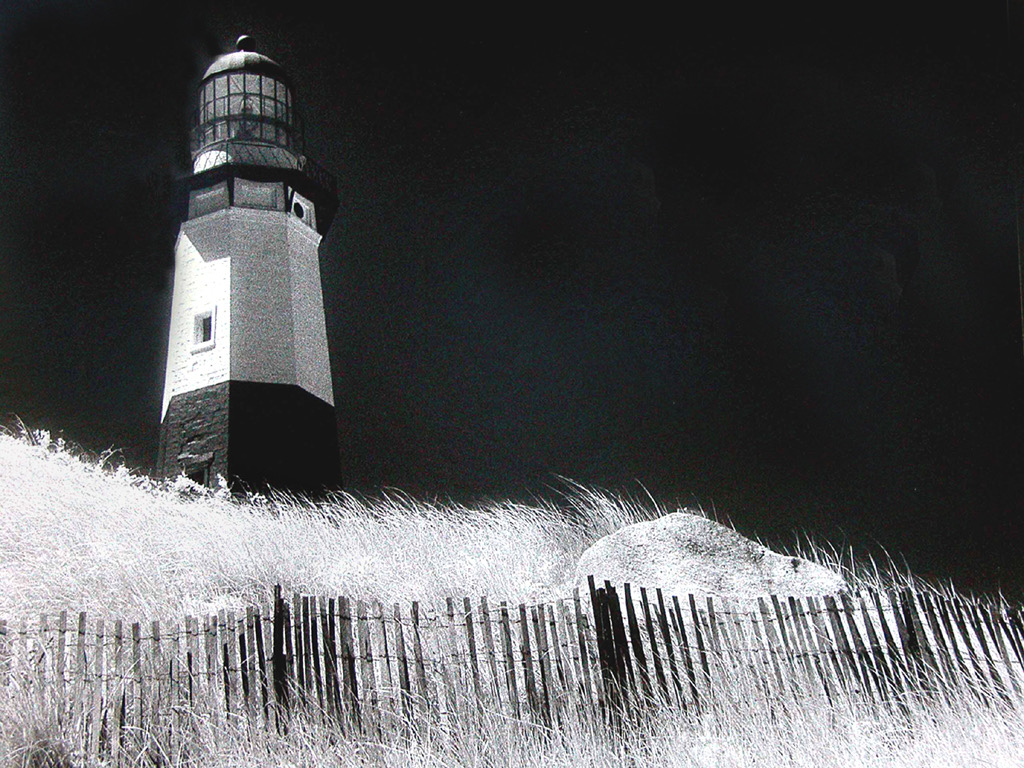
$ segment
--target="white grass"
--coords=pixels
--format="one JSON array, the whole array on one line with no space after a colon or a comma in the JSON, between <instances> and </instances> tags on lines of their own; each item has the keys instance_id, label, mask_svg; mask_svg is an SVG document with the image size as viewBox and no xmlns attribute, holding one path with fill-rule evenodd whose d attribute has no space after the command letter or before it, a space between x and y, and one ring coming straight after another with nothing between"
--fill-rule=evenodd
<instances>
[{"instance_id":1,"label":"white grass","mask_svg":"<svg viewBox=\"0 0 1024 768\"><path fill-rule=\"evenodd\" d=\"M287 589L393 602L434 601L448 596L481 595L512 601L538 601L564 591L580 553L598 538L651 512L630 501L579 489L567 494L562 510L550 503L530 506L503 501L472 509L453 504L419 502L396 494L370 501L343 494L320 506L288 497L237 502L224 493L206 493L186 480L163 486L122 469L110 472L95 462L80 459L42 433L35 434L35 442L0 434L0 616L35 616L67 609L128 618L165 618L266 598L276 583Z\"/></svg>"},{"instance_id":2,"label":"white grass","mask_svg":"<svg viewBox=\"0 0 1024 768\"><path fill-rule=\"evenodd\" d=\"M185 481L165 485L73 455L64 445L38 433L20 438L0 434L0 617L9 619L76 610L131 619L174 617L264 598L275 583L297 590L401 602L480 594L512 601L541 600L564 591L580 553L598 538L626 524L665 513L652 501L646 504L572 486L560 502L528 505L499 502L471 510L452 504L418 502L395 494L373 501L342 495L319 507L294 499L253 499L241 504L223 493L202 492ZM864 713L847 702L830 709L813 703L770 712L753 698L745 704L695 717L679 712L662 712L623 734L611 735L597 724L577 719L549 735L498 717L461 725L455 732L434 729L412 742L382 745L336 737L311 724L294 727L286 739L262 733L242 736L199 723L189 755L170 756L172 763L208 766L516 766L805 766L809 768L897 766L1024 766L1024 718L1019 711L989 708L971 700L954 705L912 703L908 718ZM14 698L0 697L0 765L60 767L86 763L62 738L54 703ZM913 579L813 544L801 554L841 569L848 578L881 586L899 586Z\"/></svg>"}]
</instances>

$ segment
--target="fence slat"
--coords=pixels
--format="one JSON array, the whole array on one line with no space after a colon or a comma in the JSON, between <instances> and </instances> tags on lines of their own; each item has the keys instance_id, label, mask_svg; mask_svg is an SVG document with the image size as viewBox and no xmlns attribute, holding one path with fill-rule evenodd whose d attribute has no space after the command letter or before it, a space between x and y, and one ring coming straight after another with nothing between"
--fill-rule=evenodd
<instances>
[{"instance_id":1,"label":"fence slat","mask_svg":"<svg viewBox=\"0 0 1024 768\"><path fill-rule=\"evenodd\" d=\"M309 600L309 625L310 653L312 660L312 675L317 697L317 707L321 717L326 711L323 668L321 653L320 625L322 621L319 609L319 600L312 596Z\"/></svg>"},{"instance_id":2,"label":"fence slat","mask_svg":"<svg viewBox=\"0 0 1024 768\"><path fill-rule=\"evenodd\" d=\"M561 721L561 711L566 705L565 694L567 689L564 666L561 654L560 641L555 614L555 604L547 603L538 606L540 617L547 643L547 647L549 695L552 719L552 723L556 724Z\"/></svg>"},{"instance_id":3,"label":"fence slat","mask_svg":"<svg viewBox=\"0 0 1024 768\"><path fill-rule=\"evenodd\" d=\"M292 660L291 678L294 688L294 697L296 704L304 706L308 703L308 689L306 685L307 678L306 667L307 657L304 651L305 637L304 633L301 595L293 591L289 615L292 638L292 647L289 656Z\"/></svg>"},{"instance_id":4,"label":"fence slat","mask_svg":"<svg viewBox=\"0 0 1024 768\"><path fill-rule=\"evenodd\" d=\"M700 613L696 605L695 596L691 593L688 598L700 665L704 683L703 689L706 694L710 695L712 682L708 658L708 644L705 638L706 633L701 625ZM680 626L682 626L682 616L680 612ZM676 604L677 611L679 606Z\"/></svg>"},{"instance_id":5,"label":"fence slat","mask_svg":"<svg viewBox=\"0 0 1024 768\"><path fill-rule=\"evenodd\" d=\"M623 594L625 601L629 640L632 651L632 656L635 661L640 682L642 701L645 706L652 702L653 694L645 650L635 612L635 606L631 591L631 584L627 582L623 586Z\"/></svg>"},{"instance_id":6,"label":"fence slat","mask_svg":"<svg viewBox=\"0 0 1024 768\"><path fill-rule=\"evenodd\" d=\"M677 596L673 594L670 616L680 646L687 678L691 700L695 709L699 714L701 707L700 694L698 688L697 679L691 647L686 632L683 613ZM698 635L695 630L694 636L695 642ZM691 606L695 605L691 601Z\"/></svg>"},{"instance_id":7,"label":"fence slat","mask_svg":"<svg viewBox=\"0 0 1024 768\"><path fill-rule=\"evenodd\" d=\"M482 702L482 694L479 665L477 655L477 647L474 626L472 605L469 596L464 596L463 601L464 619L469 660L471 671L474 694L478 705Z\"/></svg>"},{"instance_id":8,"label":"fence slat","mask_svg":"<svg viewBox=\"0 0 1024 768\"><path fill-rule=\"evenodd\" d=\"M417 684L417 690L425 708L429 710L431 705L426 677L420 630L419 602L413 601L411 612L415 669Z\"/></svg>"},{"instance_id":9,"label":"fence slat","mask_svg":"<svg viewBox=\"0 0 1024 768\"><path fill-rule=\"evenodd\" d=\"M894 608L894 615L900 635L905 657L912 672L913 685L920 691L927 691L930 687L927 670L920 638L916 625L913 601L908 599L909 591L905 590L900 593L898 603L895 591L890 593L890 601Z\"/></svg>"},{"instance_id":10,"label":"fence slat","mask_svg":"<svg viewBox=\"0 0 1024 768\"><path fill-rule=\"evenodd\" d=\"M502 601L499 607L499 622L505 658L505 674L508 696L513 718L520 719L519 697L517 688L511 632L507 603Z\"/></svg>"},{"instance_id":11,"label":"fence slat","mask_svg":"<svg viewBox=\"0 0 1024 768\"><path fill-rule=\"evenodd\" d=\"M122 734L125 723L126 691L124 661L124 627L123 620L116 619L114 629L114 654L113 663L116 686L112 688L111 697L113 701L114 711L111 718L111 760L114 766L121 765L122 747ZM189 706L194 706L191 701Z\"/></svg>"},{"instance_id":12,"label":"fence slat","mask_svg":"<svg viewBox=\"0 0 1024 768\"><path fill-rule=\"evenodd\" d=\"M1001 609L993 607L992 612L993 620L998 628L1005 636L1013 652L1013 657L1007 657L1008 675L1014 680L1015 690L1020 694L1021 690L1020 681L1021 671L1021 665L1024 660L1024 652L1019 645L1016 637ZM1016 666L1016 671L1012 668Z\"/></svg>"},{"instance_id":13,"label":"fence slat","mask_svg":"<svg viewBox=\"0 0 1024 768\"><path fill-rule=\"evenodd\" d=\"M833 633L840 658L845 662L845 669L854 688L852 690L866 695L870 694L854 654L848 637L839 617L839 612L834 597L826 594L823 598L826 611Z\"/></svg>"},{"instance_id":14,"label":"fence slat","mask_svg":"<svg viewBox=\"0 0 1024 768\"><path fill-rule=\"evenodd\" d=\"M559 599L550 609L551 627L552 636L557 638L555 647L557 652L556 661L559 672L559 679L565 703L580 706L584 703L580 698L578 683L579 672L578 665L578 657L573 654L575 645L572 639L574 633L568 607L563 599ZM556 625L560 619L561 629Z\"/></svg>"},{"instance_id":15,"label":"fence slat","mask_svg":"<svg viewBox=\"0 0 1024 768\"><path fill-rule=\"evenodd\" d=\"M530 644L529 634L529 628L526 605L520 602L519 606L520 632L520 647L524 678L524 688L529 710L535 716L542 716L533 666L533 661Z\"/></svg>"},{"instance_id":16,"label":"fence slat","mask_svg":"<svg viewBox=\"0 0 1024 768\"><path fill-rule=\"evenodd\" d=\"M538 699L541 707L541 714L545 725L550 725L552 721L553 698L552 677L546 628L546 618L544 614L544 605L532 605L530 612L536 645L536 668L539 673Z\"/></svg>"},{"instance_id":17,"label":"fence slat","mask_svg":"<svg viewBox=\"0 0 1024 768\"><path fill-rule=\"evenodd\" d=\"M619 681L623 691L627 694L627 700L635 700L636 692L636 682L633 663L621 609L621 604L616 589L609 582L605 580L605 588L608 599L607 603L609 621L615 646L616 666L619 676Z\"/></svg>"},{"instance_id":18,"label":"fence slat","mask_svg":"<svg viewBox=\"0 0 1024 768\"><path fill-rule=\"evenodd\" d=\"M360 701L360 689L356 665L356 655L353 627L353 608L349 599L343 596L338 596L338 618L339 648L342 673L342 690L346 713L353 728L360 732L363 731ZM418 618L418 603L413 603L414 620Z\"/></svg>"},{"instance_id":19,"label":"fence slat","mask_svg":"<svg viewBox=\"0 0 1024 768\"><path fill-rule=\"evenodd\" d=\"M767 612L763 610L766 632L770 623L773 627L773 635L780 644L781 652L784 656L786 661L786 667L791 684L790 689L795 695L802 687L800 683L802 677L806 682L811 683L803 673L807 671L797 659L795 649L790 637L790 630L787 626L787 618L777 595L771 594L769 598L771 602L775 622L771 621Z\"/></svg>"},{"instance_id":20,"label":"fence slat","mask_svg":"<svg viewBox=\"0 0 1024 768\"><path fill-rule=\"evenodd\" d=\"M650 605L645 587L640 587L641 605L644 614L645 624L649 641L656 680L663 699L666 703L670 702L668 687L663 664L654 627Z\"/></svg>"},{"instance_id":21,"label":"fence slat","mask_svg":"<svg viewBox=\"0 0 1024 768\"><path fill-rule=\"evenodd\" d=\"M103 738L103 729L105 710L103 698L104 652L105 624L101 617L95 621L92 651L92 679L89 693L90 725L86 734L88 746L88 753L93 760L98 759L101 751L101 742Z\"/></svg>"},{"instance_id":22,"label":"fence slat","mask_svg":"<svg viewBox=\"0 0 1024 768\"><path fill-rule=\"evenodd\" d=\"M227 611L226 635L224 639L224 646L227 650L226 657L226 671L228 675L232 706L234 715L244 713L241 688L241 671L239 660L238 623L235 611Z\"/></svg>"},{"instance_id":23,"label":"fence slat","mask_svg":"<svg viewBox=\"0 0 1024 768\"><path fill-rule=\"evenodd\" d=\"M253 628L256 645L256 656L258 675L258 684L260 692L260 701L262 708L264 726L269 727L271 719L270 710L270 679L268 671L264 623L263 618L265 611L262 606L255 611Z\"/></svg>"},{"instance_id":24,"label":"fence slat","mask_svg":"<svg viewBox=\"0 0 1024 768\"><path fill-rule=\"evenodd\" d=\"M457 692L461 675L459 654L458 629L455 618L454 601L453 597L447 597L445 602L447 623L443 625L445 629L445 641L447 645L447 652L442 652L441 668L448 713L452 716L456 716L458 709Z\"/></svg>"},{"instance_id":25,"label":"fence slat","mask_svg":"<svg viewBox=\"0 0 1024 768\"><path fill-rule=\"evenodd\" d=\"M1005 642L999 630L997 625L993 622L991 609L989 609L984 606L978 606L977 610L980 615L987 630L992 638L997 651L1005 666L1006 676L1014 693L1019 695L1020 689L1016 678L1012 675L1010 658L1006 646Z\"/></svg>"},{"instance_id":26,"label":"fence slat","mask_svg":"<svg viewBox=\"0 0 1024 768\"><path fill-rule=\"evenodd\" d=\"M170 754L173 761L179 761L182 747L182 736L183 712L182 701L183 679L180 656L181 639L182 633L181 624L176 622L173 627L167 646L167 650L169 657L167 662L170 700L170 712L168 728Z\"/></svg>"},{"instance_id":27,"label":"fence slat","mask_svg":"<svg viewBox=\"0 0 1024 768\"><path fill-rule=\"evenodd\" d=\"M149 735L153 742L151 749L158 751L162 748L159 737L162 733L164 725L164 719L163 715L166 710L163 703L167 693L166 675L161 640L161 623L158 619L150 623L150 663L149 667L152 674L149 718L150 722Z\"/></svg>"},{"instance_id":28,"label":"fence slat","mask_svg":"<svg viewBox=\"0 0 1024 768\"><path fill-rule=\"evenodd\" d=\"M604 588L597 589L594 578L592 575L587 578L594 618L597 652L597 669L595 675L598 687L599 706L607 709L609 718L615 718L618 707L618 693L615 678L615 655L608 614L606 593Z\"/></svg>"},{"instance_id":29,"label":"fence slat","mask_svg":"<svg viewBox=\"0 0 1024 768\"><path fill-rule=\"evenodd\" d=\"M1007 698L1007 688L995 665L979 616L976 606L969 604L964 604L964 608L981 646L989 671L990 676L994 683L996 692L1003 698Z\"/></svg>"},{"instance_id":30,"label":"fence slat","mask_svg":"<svg viewBox=\"0 0 1024 768\"><path fill-rule=\"evenodd\" d=\"M788 693L791 698L797 696L794 688L796 675L787 647L783 645L778 628L775 625L774 617L770 611L764 598L758 597L758 609L761 620L761 630L765 641L763 645L765 652L769 654L773 671L775 675L780 696ZM780 655L785 663L780 665ZM755 631L758 625L754 623ZM757 618L755 613L752 618Z\"/></svg>"},{"instance_id":31,"label":"fence slat","mask_svg":"<svg viewBox=\"0 0 1024 768\"><path fill-rule=\"evenodd\" d=\"M78 616L77 633L75 640L75 662L73 672L72 699L69 707L73 723L79 726L79 733L83 741L83 747L86 734L85 727L87 723L88 711L84 704L84 692L87 685L88 677L87 657L85 651L87 614L81 611Z\"/></svg>"},{"instance_id":32,"label":"fence slat","mask_svg":"<svg viewBox=\"0 0 1024 768\"><path fill-rule=\"evenodd\" d=\"M672 682L672 694L670 701L681 703L682 690L681 679L677 663L676 656L663 594L661 588L656 588L657 605L655 607L656 619L664 647L670 675Z\"/></svg>"},{"instance_id":33,"label":"fence slat","mask_svg":"<svg viewBox=\"0 0 1024 768\"><path fill-rule=\"evenodd\" d=\"M573 611L575 619L576 643L578 647L581 677L587 702L596 703L597 698L592 685L599 685L599 682L592 684L591 677L591 661L590 657L591 643L586 632L585 618L582 608L578 586L573 589Z\"/></svg>"},{"instance_id":34,"label":"fence slat","mask_svg":"<svg viewBox=\"0 0 1024 768\"><path fill-rule=\"evenodd\" d=\"M332 722L336 722L339 716L338 689L337 653L335 631L335 606L334 599L321 596L317 598L320 623L320 640L323 657L323 680L326 715Z\"/></svg>"},{"instance_id":35,"label":"fence slat","mask_svg":"<svg viewBox=\"0 0 1024 768\"><path fill-rule=\"evenodd\" d=\"M57 692L60 698L62 713L67 717L67 707L63 702L68 702L66 678L66 664L68 620L68 613L65 609L59 614L56 659ZM6 647L6 632L1 636L0 640ZM3 666L2 649L0 649L0 666Z\"/></svg>"},{"instance_id":36,"label":"fence slat","mask_svg":"<svg viewBox=\"0 0 1024 768\"><path fill-rule=\"evenodd\" d=\"M938 597L935 601L940 622L942 623L956 667L956 678L960 687L971 691L975 695L979 695L975 683L983 678L975 678L974 673L968 665L966 657L969 647L958 633L952 620L948 602L945 597Z\"/></svg>"},{"instance_id":37,"label":"fence slat","mask_svg":"<svg viewBox=\"0 0 1024 768\"><path fill-rule=\"evenodd\" d=\"M494 706L500 710L501 706L501 689L497 665L497 658L488 601L486 596L482 596L479 603L480 609L482 633L487 656L488 668L490 672L490 691Z\"/></svg>"},{"instance_id":38,"label":"fence slat","mask_svg":"<svg viewBox=\"0 0 1024 768\"><path fill-rule=\"evenodd\" d=\"M812 634L806 619L804 605L794 596L788 596L787 600L793 624L793 642L803 660L809 685L813 688L815 678L820 685L831 707L832 697L827 668L823 663L819 652L812 638Z\"/></svg>"},{"instance_id":39,"label":"fence slat","mask_svg":"<svg viewBox=\"0 0 1024 768\"><path fill-rule=\"evenodd\" d=\"M252 638L247 626L251 611L251 607L246 607L246 615L242 617L236 626L239 658L239 674L241 689L240 711L244 710L247 717L253 717L253 703L250 693L252 687L249 675Z\"/></svg>"},{"instance_id":40,"label":"fence slat","mask_svg":"<svg viewBox=\"0 0 1024 768\"><path fill-rule=\"evenodd\" d=\"M286 622L286 604L283 598L280 585L275 587L274 600L272 659L271 663L274 697L275 720L279 732L284 732L284 724L282 720L285 716L289 708L289 695L287 639L290 635Z\"/></svg>"},{"instance_id":41,"label":"fence slat","mask_svg":"<svg viewBox=\"0 0 1024 768\"><path fill-rule=\"evenodd\" d=\"M381 732L389 729L397 721L398 704L395 698L392 669L391 665L393 661L392 644L389 635L386 618L382 604L378 600L374 599L371 604L371 614L376 624L379 628L380 642L380 653L378 657L381 668L380 680L381 684L378 720Z\"/></svg>"},{"instance_id":42,"label":"fence slat","mask_svg":"<svg viewBox=\"0 0 1024 768\"><path fill-rule=\"evenodd\" d=\"M361 600L357 600L356 607L358 626L358 634L362 699L361 704L363 731L379 736L378 703L378 696L371 637L366 604Z\"/></svg>"},{"instance_id":43,"label":"fence slat","mask_svg":"<svg viewBox=\"0 0 1024 768\"><path fill-rule=\"evenodd\" d=\"M942 674L944 695L949 699L950 693L955 686L956 678L956 669L952 656L942 632L934 606L928 594L919 594L920 607L931 632L933 652L937 662L937 668Z\"/></svg>"},{"instance_id":44,"label":"fence slat","mask_svg":"<svg viewBox=\"0 0 1024 768\"><path fill-rule=\"evenodd\" d=\"M844 625L841 619L845 619L845 629L852 644L851 652L858 668L865 692L872 701L876 701L875 692L878 691L879 701L884 697L877 674L864 642L857 624L854 605L848 593L841 593L840 598L841 605L836 605L833 597L833 603L836 607L840 620L840 626Z\"/></svg>"},{"instance_id":45,"label":"fence slat","mask_svg":"<svg viewBox=\"0 0 1024 768\"><path fill-rule=\"evenodd\" d=\"M706 610L706 626L705 639L709 652L713 654L720 673L719 678L722 683L723 688L730 687L732 677L727 671L725 650L723 646L720 623L712 597L708 595L705 600ZM728 658L731 665L735 666L735 661L730 654Z\"/></svg>"},{"instance_id":46,"label":"fence slat","mask_svg":"<svg viewBox=\"0 0 1024 768\"><path fill-rule=\"evenodd\" d=\"M890 701L898 694L893 673L888 664L880 642L879 637L863 594L858 594L858 600L867 638L867 651L871 655L877 676L876 681L882 700Z\"/></svg>"},{"instance_id":47,"label":"fence slat","mask_svg":"<svg viewBox=\"0 0 1024 768\"><path fill-rule=\"evenodd\" d=\"M399 679L402 719L404 724L410 724L412 719L411 683L409 666L400 607L397 603L393 605L393 614L395 625L395 635L397 663L397 671Z\"/></svg>"},{"instance_id":48,"label":"fence slat","mask_svg":"<svg viewBox=\"0 0 1024 768\"><path fill-rule=\"evenodd\" d=\"M980 650L977 646L977 640L972 640L958 600L954 599L948 602L948 608L959 635L959 641L966 648L966 655L970 658L972 671L979 682L982 690L992 691L993 681L986 675L979 661Z\"/></svg>"},{"instance_id":49,"label":"fence slat","mask_svg":"<svg viewBox=\"0 0 1024 768\"><path fill-rule=\"evenodd\" d=\"M889 603L894 622L898 623L896 617L898 610L891 600L891 595L872 590L868 592L872 599L885 642L885 647L893 674L896 694L900 696L911 684L909 660L902 653L901 644L896 642L887 619L882 601L883 593Z\"/></svg>"},{"instance_id":50,"label":"fence slat","mask_svg":"<svg viewBox=\"0 0 1024 768\"><path fill-rule=\"evenodd\" d=\"M141 640L141 624L135 621L132 625L132 668L134 675L134 687L136 699L135 706L132 707L132 720L134 737L131 751L138 755L142 747L142 734L146 732L149 725L145 717L146 705L146 695L142 663Z\"/></svg>"},{"instance_id":51,"label":"fence slat","mask_svg":"<svg viewBox=\"0 0 1024 768\"><path fill-rule=\"evenodd\" d=\"M301 627L301 646L296 650L302 655L302 689L304 693L306 707L311 708L316 702L315 696L316 690L314 679L314 660L312 650L312 630L310 616L308 596L301 596L299 604L300 613L296 614L296 624Z\"/></svg>"},{"instance_id":52,"label":"fence slat","mask_svg":"<svg viewBox=\"0 0 1024 768\"><path fill-rule=\"evenodd\" d=\"M810 633L811 638L821 654L825 659L825 665L829 666L839 687L848 692L851 688L851 683L848 678L845 668L841 660L841 654L837 652L838 641L833 640L826 629L822 611L819 607L816 598L809 595L806 599L808 613L813 629Z\"/></svg>"}]
</instances>

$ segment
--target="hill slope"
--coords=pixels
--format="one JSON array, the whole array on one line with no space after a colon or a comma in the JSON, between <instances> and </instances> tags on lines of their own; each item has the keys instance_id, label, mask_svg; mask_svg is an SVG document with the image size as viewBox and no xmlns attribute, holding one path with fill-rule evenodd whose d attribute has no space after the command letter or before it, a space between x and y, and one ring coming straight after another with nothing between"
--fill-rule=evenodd
<instances>
[{"instance_id":1,"label":"hill slope","mask_svg":"<svg viewBox=\"0 0 1024 768\"><path fill-rule=\"evenodd\" d=\"M505 502L472 509L448 504L416 502L396 494L372 501L341 494L321 506L289 498L234 500L227 494L205 491L182 479L172 484L157 484L145 477L74 456L64 444L39 431L29 440L0 434L0 616L35 616L67 610L84 610L112 616L175 617L264 597L274 585L323 594L343 594L386 602L429 601L448 596L486 594L510 601L544 599L570 580L577 556L601 536L650 513L625 501L579 490L566 498L569 514L550 505L528 506Z\"/></svg>"}]
</instances>

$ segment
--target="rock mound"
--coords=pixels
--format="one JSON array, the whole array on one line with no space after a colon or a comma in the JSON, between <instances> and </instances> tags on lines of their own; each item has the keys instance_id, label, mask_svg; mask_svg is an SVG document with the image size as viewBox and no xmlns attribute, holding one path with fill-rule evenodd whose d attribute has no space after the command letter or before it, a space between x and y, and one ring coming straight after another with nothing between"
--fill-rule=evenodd
<instances>
[{"instance_id":1,"label":"rock mound","mask_svg":"<svg viewBox=\"0 0 1024 768\"><path fill-rule=\"evenodd\" d=\"M587 576L593 575L599 587L605 579L620 587L625 581L636 587L661 588L666 595L716 595L745 600L771 594L800 596L834 594L848 588L840 574L805 559L778 554L723 525L693 514L676 512L652 521L629 525L601 539L584 552L577 565L575 581L582 594L587 593Z\"/></svg>"}]
</instances>

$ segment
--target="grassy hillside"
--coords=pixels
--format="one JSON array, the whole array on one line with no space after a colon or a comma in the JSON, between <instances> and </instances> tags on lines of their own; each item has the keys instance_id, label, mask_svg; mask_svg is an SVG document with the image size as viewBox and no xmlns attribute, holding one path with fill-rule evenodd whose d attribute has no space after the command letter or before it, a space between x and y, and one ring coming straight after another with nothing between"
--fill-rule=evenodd
<instances>
[{"instance_id":1,"label":"grassy hillside","mask_svg":"<svg viewBox=\"0 0 1024 768\"><path fill-rule=\"evenodd\" d=\"M288 497L235 500L226 493L203 490L184 479L163 485L123 469L111 470L100 461L80 458L44 433L34 433L32 440L0 434L0 616L36 616L71 609L112 616L157 618L204 612L265 597L276 583L290 590L378 599L385 603L483 594L511 601L544 600L563 589L581 552L598 538L632 521L665 512L578 488L566 496L561 510L550 504L521 505L504 501L473 509L442 503L424 503L393 494L371 501L342 494L319 506Z\"/></svg>"},{"instance_id":2,"label":"grassy hillside","mask_svg":"<svg viewBox=\"0 0 1024 768\"><path fill-rule=\"evenodd\" d=\"M174 618L264 598L276 582L289 590L341 594L390 602L431 601L450 595L486 595L511 601L539 601L564 591L580 553L600 537L630 522L663 514L667 510L577 488L555 505L497 502L477 509L416 501L394 494L371 502L343 494L318 507L290 498L234 500L227 494L202 490L184 480L164 485L93 459L82 459L43 432L25 436L0 435L0 618L33 618L65 609L122 618ZM756 704L704 713L660 712L629 733L613 737L592 722L574 721L548 736L501 718L487 717L453 731L429 731L427 738L391 745L370 744L297 724L287 736L239 731L232 742L210 725L207 739L193 745L189 765L216 766L620 766L866 766L1024 766L1024 718L1017 710L976 702L911 702L905 717L867 713L839 699L831 709L811 705L766 712ZM13 691L0 696L0 765L64 767L86 763L63 738L55 701L23 700ZM836 566L839 558L820 549L803 554Z\"/></svg>"}]
</instances>

